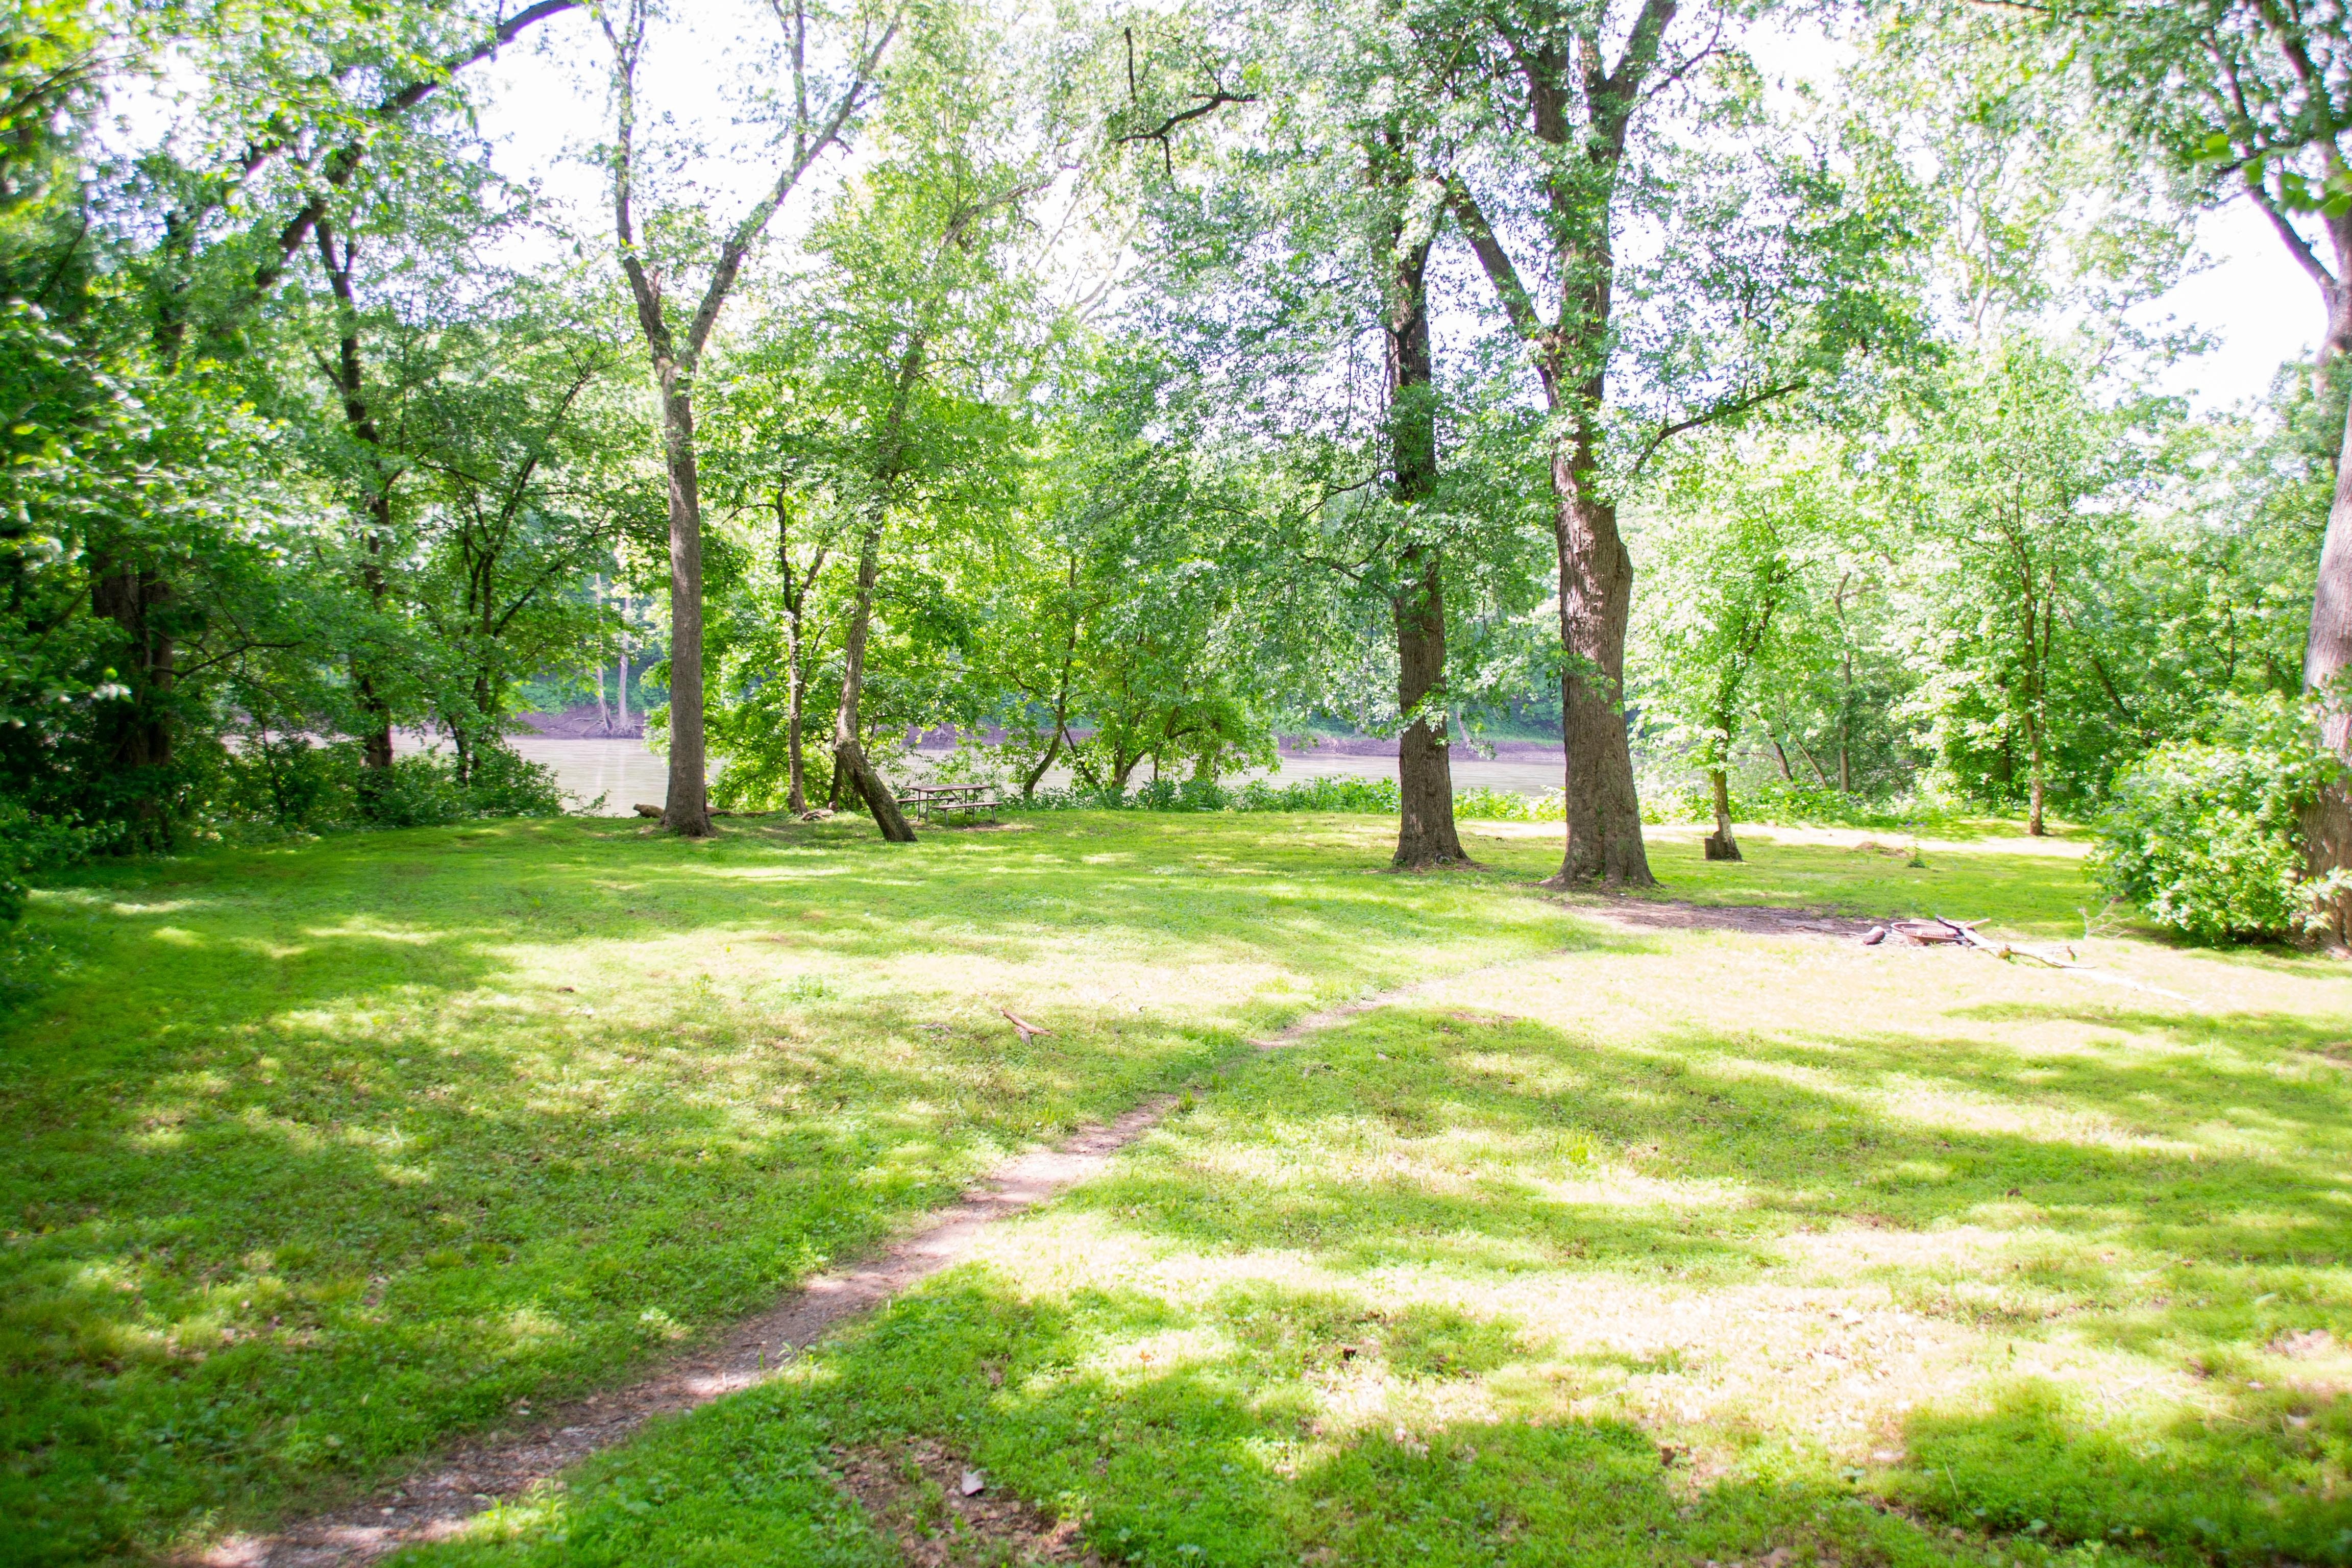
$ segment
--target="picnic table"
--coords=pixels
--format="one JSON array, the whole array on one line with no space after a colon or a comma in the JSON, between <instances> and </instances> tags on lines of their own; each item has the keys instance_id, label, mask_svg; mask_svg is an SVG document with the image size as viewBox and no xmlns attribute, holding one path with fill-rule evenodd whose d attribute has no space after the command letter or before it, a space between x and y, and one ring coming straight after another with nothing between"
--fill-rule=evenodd
<instances>
[{"instance_id":1,"label":"picnic table","mask_svg":"<svg viewBox=\"0 0 2352 1568\"><path fill-rule=\"evenodd\" d=\"M975 817L984 812L992 822L997 820L997 802L988 786L977 784L908 785L909 796L898 802L901 808L913 808L929 823L942 815L966 814Z\"/></svg>"}]
</instances>

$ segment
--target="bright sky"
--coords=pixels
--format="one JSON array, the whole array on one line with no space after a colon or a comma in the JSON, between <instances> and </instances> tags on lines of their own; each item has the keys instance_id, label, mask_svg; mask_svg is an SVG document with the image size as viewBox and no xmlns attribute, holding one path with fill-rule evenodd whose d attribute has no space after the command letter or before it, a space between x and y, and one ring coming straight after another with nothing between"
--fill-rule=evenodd
<instances>
[{"instance_id":1,"label":"bright sky","mask_svg":"<svg viewBox=\"0 0 2352 1568\"><path fill-rule=\"evenodd\" d=\"M2165 379L2168 389L2190 395L2200 406L2219 407L2263 395L2281 363L2314 351L2325 321L2316 287L2294 261L2265 219L2242 200L2207 217L2200 238L2218 264L2176 287L2157 307L2185 323L2206 328L2221 341L2215 352L2176 366Z\"/></svg>"},{"instance_id":2,"label":"bright sky","mask_svg":"<svg viewBox=\"0 0 2352 1568\"><path fill-rule=\"evenodd\" d=\"M2312 351L2323 322L2317 293L2258 213L2241 201L2206 218L2200 237L2213 264L2140 313L2145 325L2165 319L2207 330L2219 341L2215 352L2175 365L2163 379L2168 389L2189 396L2200 407L2225 407L2265 395L2281 363ZM499 147L499 163L511 176L537 179L583 233L601 238L610 220L602 176L576 155L609 134L604 84L607 47L589 19L575 13L541 27L537 37L490 65L483 129ZM742 61L730 58L729 39L766 38L775 26L765 6L740 0L697 0L690 27L670 26L655 35L641 79L641 101L651 130L700 139L710 153L677 172L699 189L723 220L731 220L773 176L773 164L745 142L735 118L737 109L713 85L741 78ZM796 195L775 226L787 234L805 222L812 198L831 181L825 177ZM1792 40L1769 50L1801 71L1822 45Z\"/></svg>"}]
</instances>

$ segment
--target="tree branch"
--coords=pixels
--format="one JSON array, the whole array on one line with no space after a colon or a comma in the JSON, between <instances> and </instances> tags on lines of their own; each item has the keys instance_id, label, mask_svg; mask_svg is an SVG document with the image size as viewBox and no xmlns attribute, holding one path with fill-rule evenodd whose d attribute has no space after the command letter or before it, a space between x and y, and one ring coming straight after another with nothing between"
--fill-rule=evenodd
<instances>
[{"instance_id":1,"label":"tree branch","mask_svg":"<svg viewBox=\"0 0 2352 1568\"><path fill-rule=\"evenodd\" d=\"M739 225L728 241L688 332L687 354L697 358L703 348L750 248L812 163L838 138L850 118L860 108L886 52L903 25L901 19L895 16L858 65L855 75L814 140L803 142L796 136L795 153L767 195Z\"/></svg>"},{"instance_id":2,"label":"tree branch","mask_svg":"<svg viewBox=\"0 0 2352 1568\"><path fill-rule=\"evenodd\" d=\"M1170 115L1155 129L1132 132L1113 138L1112 145L1123 145L1142 141L1153 141L1161 145L1169 171L1172 175L1172 153L1170 137L1176 129L1229 104L1253 103L1259 100L1255 94L1232 93L1218 89L1194 106ZM1132 90L1132 63L1129 59L1130 85Z\"/></svg>"},{"instance_id":3,"label":"tree branch","mask_svg":"<svg viewBox=\"0 0 2352 1568\"><path fill-rule=\"evenodd\" d=\"M1674 436L1730 418L1802 388L1808 384L1801 380L1766 388L1753 394L1719 404L1698 415L1663 425L1646 444L1629 473L1629 479L1639 475L1660 447Z\"/></svg>"},{"instance_id":4,"label":"tree branch","mask_svg":"<svg viewBox=\"0 0 2352 1568\"><path fill-rule=\"evenodd\" d=\"M420 104L448 83L459 70L488 57L543 19L580 7L584 0L539 0L503 23L474 47L441 61L436 74L410 83L383 99L369 113L372 119L390 121ZM328 191L320 191L279 231L277 259L257 268L249 295L258 295L273 286L316 222L326 213ZM366 142L353 140L329 157L321 176L330 192L346 188L364 160ZM244 160L247 171L285 144L248 150Z\"/></svg>"},{"instance_id":5,"label":"tree branch","mask_svg":"<svg viewBox=\"0 0 2352 1568\"><path fill-rule=\"evenodd\" d=\"M1450 183L1446 199L1515 329L1531 343L1541 344L1544 334L1531 297L1522 283L1516 268L1468 187L1456 179Z\"/></svg>"}]
</instances>

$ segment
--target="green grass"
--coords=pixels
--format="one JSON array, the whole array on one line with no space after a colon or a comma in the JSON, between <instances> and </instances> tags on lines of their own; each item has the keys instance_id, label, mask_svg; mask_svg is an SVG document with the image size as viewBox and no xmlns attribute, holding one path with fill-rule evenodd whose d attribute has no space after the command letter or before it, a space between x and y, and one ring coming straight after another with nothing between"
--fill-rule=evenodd
<instances>
[{"instance_id":1,"label":"green grass","mask_svg":"<svg viewBox=\"0 0 2352 1568\"><path fill-rule=\"evenodd\" d=\"M1652 856L1674 897L1996 919L2184 1001L1963 954L1597 925L1528 884L1557 864L1557 839L1533 824L1474 826L1486 874L1380 875L1388 825L1360 818L1158 816L1072 814L889 850L847 825L743 830L701 847L587 821L435 831L117 868L39 895L34 921L73 965L0 1039L0 1561L128 1559L209 1540L394 1476L436 1442L586 1388L881 1237L1013 1148L1184 1083L1192 1106L1089 1185L992 1235L985 1255L836 1336L770 1384L656 1430L417 1560L444 1564L887 1563L892 1556L831 1480L845 1451L929 1438L1133 1563L1726 1563L1769 1553L1887 1563L2119 1552L2171 1561L2350 1561L2352 1121L2343 1075L2352 984L2322 961L2083 938L2077 846L1946 835L1915 868L1845 833L1743 830L1748 863L1704 864L1693 829L1657 832ZM1241 1038L1315 1005L1428 976L1429 989L1279 1055L1258 1057ZM1023 1047L997 1007L1057 1030Z\"/></svg>"}]
</instances>

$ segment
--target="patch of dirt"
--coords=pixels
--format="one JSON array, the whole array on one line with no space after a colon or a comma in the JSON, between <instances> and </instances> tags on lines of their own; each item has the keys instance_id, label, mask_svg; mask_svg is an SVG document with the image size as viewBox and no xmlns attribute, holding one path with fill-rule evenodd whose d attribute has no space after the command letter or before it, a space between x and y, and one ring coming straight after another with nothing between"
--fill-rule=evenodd
<instances>
[{"instance_id":1,"label":"patch of dirt","mask_svg":"<svg viewBox=\"0 0 2352 1568\"><path fill-rule=\"evenodd\" d=\"M1885 921L1842 915L1833 911L1770 906L1701 905L1674 900L1624 900L1609 903L1566 902L1574 912L1624 928L1641 930L1721 930L1754 934L1857 939Z\"/></svg>"},{"instance_id":2,"label":"patch of dirt","mask_svg":"<svg viewBox=\"0 0 2352 1568\"><path fill-rule=\"evenodd\" d=\"M835 1450L840 1489L861 1504L878 1530L894 1542L908 1568L997 1568L1001 1565L1065 1563L1100 1568L1101 1560L1083 1543L1076 1519L1053 1520L1012 1494L1000 1492L986 1477L928 1439L913 1439L893 1447ZM967 1495L968 1481L979 1489Z\"/></svg>"}]
</instances>

